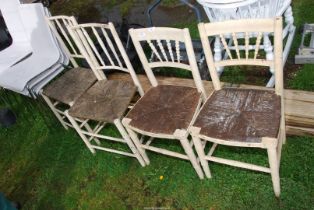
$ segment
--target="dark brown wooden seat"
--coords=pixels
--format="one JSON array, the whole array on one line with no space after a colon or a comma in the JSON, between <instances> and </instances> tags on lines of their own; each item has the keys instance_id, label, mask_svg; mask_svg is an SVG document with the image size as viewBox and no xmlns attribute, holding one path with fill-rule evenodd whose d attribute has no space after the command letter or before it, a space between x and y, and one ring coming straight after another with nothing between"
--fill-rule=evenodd
<instances>
[{"instance_id":1,"label":"dark brown wooden seat","mask_svg":"<svg viewBox=\"0 0 314 210\"><path fill-rule=\"evenodd\" d=\"M130 125L134 127L147 132L163 134L173 134L176 129L187 129L192 119L200 99L200 94L196 88L178 86L164 85L159 85L159 86L151 88L137 103L131 111L127 114L126 118L131 119Z\"/></svg>"},{"instance_id":2,"label":"dark brown wooden seat","mask_svg":"<svg viewBox=\"0 0 314 210\"><path fill-rule=\"evenodd\" d=\"M96 83L81 96L69 110L69 114L73 117L84 119L89 119L104 122L112 122L116 119L120 119L123 115L127 109L132 99L135 94L137 89L135 85L131 82L126 81L108 80L101 80Z\"/></svg>"},{"instance_id":3,"label":"dark brown wooden seat","mask_svg":"<svg viewBox=\"0 0 314 210\"><path fill-rule=\"evenodd\" d=\"M51 83L46 87L44 89L42 93L50 98L51 98L66 104L70 104L72 103L77 99L89 88L95 83L97 79L92 71L93 70L77 67L79 68L74 68L68 71L63 75L59 78Z\"/></svg>"},{"instance_id":4,"label":"dark brown wooden seat","mask_svg":"<svg viewBox=\"0 0 314 210\"><path fill-rule=\"evenodd\" d=\"M213 94L206 102L199 114L193 126L201 128L200 134L209 137L231 141L249 142L260 143L262 137L270 137L277 138L280 122L281 110L280 97L272 91L262 90L241 89L231 88L227 88L214 92Z\"/></svg>"}]
</instances>

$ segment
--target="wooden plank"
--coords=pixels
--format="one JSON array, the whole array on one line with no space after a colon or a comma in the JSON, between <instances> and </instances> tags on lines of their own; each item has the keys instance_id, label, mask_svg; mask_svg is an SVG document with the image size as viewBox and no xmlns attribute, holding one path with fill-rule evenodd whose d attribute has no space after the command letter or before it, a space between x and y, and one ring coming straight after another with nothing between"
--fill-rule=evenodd
<instances>
[{"instance_id":1,"label":"wooden plank","mask_svg":"<svg viewBox=\"0 0 314 210\"><path fill-rule=\"evenodd\" d=\"M288 115L300 117L305 118L314 118L314 103L308 102L300 101L296 98L293 100L289 100L285 99L285 113ZM312 96L313 98L314 96L314 95Z\"/></svg>"},{"instance_id":2,"label":"wooden plank","mask_svg":"<svg viewBox=\"0 0 314 210\"><path fill-rule=\"evenodd\" d=\"M314 135L314 92L303 91L295 90L291 90L287 89L285 92L285 110L287 126L287 134L294 135ZM196 87L192 79L169 77L165 77L157 76L158 84L167 85L181 85L185 86ZM108 76L109 79L131 80L128 74L120 73L113 73ZM270 89L265 87L248 85L240 84L242 85L232 85L225 82L224 87L235 87L255 89ZM138 75L141 84L145 92L151 87L150 83L145 75ZM212 93L214 89L211 81L203 81L205 89L208 96Z\"/></svg>"},{"instance_id":3,"label":"wooden plank","mask_svg":"<svg viewBox=\"0 0 314 210\"><path fill-rule=\"evenodd\" d=\"M313 128L314 130L314 119L305 118L292 116L288 115L285 116L286 123L287 125L299 127L308 128Z\"/></svg>"},{"instance_id":4,"label":"wooden plank","mask_svg":"<svg viewBox=\"0 0 314 210\"><path fill-rule=\"evenodd\" d=\"M292 126L286 126L286 131L288 135L305 136L314 136L314 129L308 128L304 128Z\"/></svg>"}]
</instances>

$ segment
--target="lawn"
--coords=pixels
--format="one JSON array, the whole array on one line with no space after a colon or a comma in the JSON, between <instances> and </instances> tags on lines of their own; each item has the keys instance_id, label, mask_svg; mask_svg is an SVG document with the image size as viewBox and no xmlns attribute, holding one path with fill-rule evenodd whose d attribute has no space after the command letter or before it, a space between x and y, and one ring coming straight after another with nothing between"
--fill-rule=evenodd
<instances>
[{"instance_id":1,"label":"lawn","mask_svg":"<svg viewBox=\"0 0 314 210\"><path fill-rule=\"evenodd\" d=\"M270 175L217 164L211 164L213 179L199 180L194 170L189 162L160 155L149 153L151 164L143 169L135 159L98 151L94 157L73 130L66 131L55 118L47 107L40 101L34 101L6 91L0 94L0 107L9 106L14 110L18 117L17 124L7 129L0 127L0 174L0 189L9 199L18 201L23 205L23 209L57 210L70 209L111 209L115 210L130 209L142 209L150 207L162 207L166 209L209 209L213 210L226 209L314 209L314 137L289 137L282 151L281 172L281 199L276 199L273 193ZM217 156L227 157L267 166L267 155L265 150L253 149L240 149L225 147L218 147ZM314 65L305 65L290 73L287 87L314 91ZM314 22L314 0L294 0L293 9L298 28L305 22ZM290 63L299 44L301 35L297 34L291 52ZM198 36L194 26L188 25L192 30L193 36ZM108 129L108 133L117 133L112 129ZM170 144L167 140L164 145ZM173 145L168 146L179 149Z\"/></svg>"}]
</instances>

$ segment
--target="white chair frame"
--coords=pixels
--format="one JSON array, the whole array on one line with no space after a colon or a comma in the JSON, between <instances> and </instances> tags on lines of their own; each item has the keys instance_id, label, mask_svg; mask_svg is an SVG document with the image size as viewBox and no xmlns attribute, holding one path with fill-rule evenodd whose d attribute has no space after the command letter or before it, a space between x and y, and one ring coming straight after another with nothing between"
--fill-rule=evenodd
<instances>
[{"instance_id":1,"label":"white chair frame","mask_svg":"<svg viewBox=\"0 0 314 210\"><path fill-rule=\"evenodd\" d=\"M285 128L284 107L284 98L282 52L282 18L277 18L275 19L251 19L231 21L203 24L205 23L199 23L199 28L201 39L205 52L206 59L210 72L215 90L219 90L222 88L217 71L217 67L225 66L244 65L258 65L271 67L275 69L275 94L281 97L281 116L280 127L277 138L263 137L261 143L256 143L232 141L228 141L221 139L212 138L200 134L200 128L191 126L190 130L195 146L197 152L203 168L207 177L211 178L208 162L211 161L237 167L269 173L271 174L275 196L280 196L280 184L279 169L282 145L286 138ZM267 150L270 168L263 167L255 165L227 159L214 157L213 154L218 144L237 147L247 147L268 149ZM240 57L239 49L236 49L237 53L237 58L232 59L232 55L229 60L217 61L214 60L208 39L209 36L220 36L223 34L232 34L232 37L235 41L238 38L235 33L241 33L245 33L245 58ZM275 55L274 60L259 59L257 56L260 45L260 40L262 37L262 33L274 33L274 51ZM253 59L249 57L249 47L250 49L248 34L252 32L258 32L255 50ZM211 142L214 144L206 155L204 149L207 142ZM230 52L227 44L223 42L227 52Z\"/></svg>"},{"instance_id":2,"label":"white chair frame","mask_svg":"<svg viewBox=\"0 0 314 210\"><path fill-rule=\"evenodd\" d=\"M294 36L295 32L294 20L291 5L291 0L223 0L219 1L215 0L197 0L203 7L211 23L212 22L217 22L235 19L265 18L273 18L277 16L284 16L285 22L286 23L283 32L283 40L287 39L283 52L283 64L285 64L288 57ZM228 56L226 52L223 56L222 44L216 37L214 45L214 57L215 61L218 61L224 59ZM273 51L273 47L271 42L268 36L272 34L265 34L265 41L263 46L261 46L267 54L267 60L271 60L274 58ZM275 84L274 75L270 79L266 86L269 87L274 87ZM224 68L218 68L218 72L221 74ZM274 69L270 69L271 73L274 74ZM232 41L231 39L229 45Z\"/></svg>"},{"instance_id":3,"label":"white chair frame","mask_svg":"<svg viewBox=\"0 0 314 210\"><path fill-rule=\"evenodd\" d=\"M81 51L75 47L75 44L69 32L68 27L78 25L76 19L72 16L53 16L51 17L46 17L46 21L53 33L56 37L64 51L70 59L71 65L75 68L79 67L75 59L76 58L85 59ZM73 127L70 123L66 121L65 111L71 106L74 102L70 104L64 104L62 102L54 100L48 97L41 92L41 95L49 107L65 129L68 130L69 127ZM63 40L59 33L61 33L64 38ZM63 108L64 106L68 108ZM67 43L66 46L65 42Z\"/></svg>"},{"instance_id":4,"label":"white chair frame","mask_svg":"<svg viewBox=\"0 0 314 210\"><path fill-rule=\"evenodd\" d=\"M153 68L164 67L168 67L184 69L192 72L195 84L198 91L202 96L198 103L197 111L200 107L202 102L206 97L205 90L199 73L190 35L188 29L163 28L161 27L151 27L153 28L137 29L130 29L129 32L134 45L152 87L158 86L158 82L153 72ZM147 132L131 126L131 119L125 117L122 122L140 153L147 164L151 164L145 150L147 150L182 159L189 160L200 178L203 179L204 175L193 151L193 142L188 140L189 133L184 129L178 129L171 135L157 133ZM184 148L185 154L183 154L165 149L160 148L150 145L155 138L170 139L180 141L182 147ZM180 63L180 55L179 44L180 42L185 43L189 61L189 64ZM141 45L141 42L146 42L159 61L153 61L147 58ZM163 39L167 44L167 49L164 48L161 42ZM172 49L171 41L175 43L175 53ZM148 136L150 137L148 141L144 142L144 136ZM138 135L142 135L141 139ZM158 47L160 52L157 51ZM193 118L192 123L196 115Z\"/></svg>"},{"instance_id":5,"label":"white chair frame","mask_svg":"<svg viewBox=\"0 0 314 210\"><path fill-rule=\"evenodd\" d=\"M128 57L120 39L112 23L104 24L90 23L92 24L81 24L70 27L70 32L76 44L91 67L99 81L103 80L107 80L106 76L102 70L110 69L122 71L130 74L139 94L142 96L144 92L141 85ZM100 150L136 158L142 166L146 165L140 154L137 150L121 122L121 119L115 119L113 124L115 125L122 137L123 138L117 138L101 134L100 133L106 125L106 122L97 122L94 128L89 124L91 120L87 119L79 119L71 116L67 110L65 113L70 122L84 142L89 150L95 155L96 150ZM132 152L126 152L115 149L100 146L100 140L107 140L127 144L131 151ZM110 62L110 64L105 64L105 62L97 50L94 42L97 41ZM123 60L120 59L112 41L114 41ZM113 54L111 55L103 42L106 42ZM111 33L112 39L108 36L107 29ZM92 40L91 35L95 36L97 40ZM101 39L100 35L104 36L106 41ZM95 141L96 145L92 143L92 139ZM112 62L115 58L117 63ZM90 35L87 31L91 30ZM122 65L124 61L125 66Z\"/></svg>"}]
</instances>

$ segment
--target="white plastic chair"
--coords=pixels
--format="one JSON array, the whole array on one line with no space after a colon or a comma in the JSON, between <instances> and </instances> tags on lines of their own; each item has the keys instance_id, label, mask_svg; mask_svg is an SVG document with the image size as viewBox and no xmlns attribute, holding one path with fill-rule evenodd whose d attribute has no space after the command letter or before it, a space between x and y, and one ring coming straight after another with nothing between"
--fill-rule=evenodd
<instances>
[{"instance_id":1,"label":"white plastic chair","mask_svg":"<svg viewBox=\"0 0 314 210\"><path fill-rule=\"evenodd\" d=\"M287 36L287 40L283 52L283 63L285 64L289 53L294 36L295 32L294 20L292 11L291 6L291 0L197 0L203 7L211 23L212 22L217 22L236 19L268 18L273 18L277 16L284 16L285 22L286 23L283 32L283 41ZM214 46L214 56L216 62L223 59L227 56L226 52L223 56L222 47L222 43L217 40L216 38ZM266 35L263 47L262 46L267 55L267 60L272 60L274 56L273 55L273 47L267 35ZM267 84L267 87L273 87L275 83L274 81L274 77L273 75ZM223 70L223 68L218 68L218 72L221 73ZM273 69L270 69L271 73L274 73Z\"/></svg>"},{"instance_id":2,"label":"white plastic chair","mask_svg":"<svg viewBox=\"0 0 314 210\"><path fill-rule=\"evenodd\" d=\"M20 6L21 12L25 18L23 20L23 24L27 33L31 37L30 42L33 50L31 55L23 60L8 68L1 71L0 74L0 86L22 94L30 94L26 91L27 87L27 83L35 77L48 69L57 65L61 66L59 62L61 58L60 50L56 44L53 36L50 30L45 21L45 12L42 4L24 4Z\"/></svg>"},{"instance_id":3,"label":"white plastic chair","mask_svg":"<svg viewBox=\"0 0 314 210\"><path fill-rule=\"evenodd\" d=\"M9 32L12 38L12 43L9 47L5 49L0 52L0 57L5 59L0 59L0 72L8 68L12 65L21 60L32 53L32 48L30 42L30 36L26 31L22 19L20 12L20 4L18 0L0 0L0 9L4 19Z\"/></svg>"}]
</instances>

